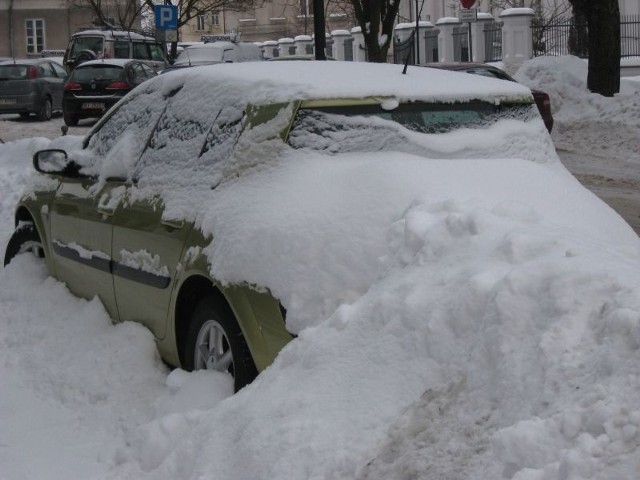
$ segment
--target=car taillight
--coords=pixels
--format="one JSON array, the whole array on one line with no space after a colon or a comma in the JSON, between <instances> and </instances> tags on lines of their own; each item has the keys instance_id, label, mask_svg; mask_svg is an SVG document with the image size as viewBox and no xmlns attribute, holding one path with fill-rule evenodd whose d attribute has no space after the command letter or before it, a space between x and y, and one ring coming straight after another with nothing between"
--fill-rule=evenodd
<instances>
[{"instance_id":1,"label":"car taillight","mask_svg":"<svg viewBox=\"0 0 640 480\"><path fill-rule=\"evenodd\" d=\"M30 66L29 65L27 75L28 79L33 79L37 78L37 69L34 65Z\"/></svg>"},{"instance_id":2,"label":"car taillight","mask_svg":"<svg viewBox=\"0 0 640 480\"><path fill-rule=\"evenodd\" d=\"M108 90L115 90L128 89L131 87L130 86L127 82L120 80L111 83L105 88Z\"/></svg>"},{"instance_id":3,"label":"car taillight","mask_svg":"<svg viewBox=\"0 0 640 480\"><path fill-rule=\"evenodd\" d=\"M81 90L83 88L82 87L79 83L73 82L67 82L64 86L64 90L73 91Z\"/></svg>"}]
</instances>

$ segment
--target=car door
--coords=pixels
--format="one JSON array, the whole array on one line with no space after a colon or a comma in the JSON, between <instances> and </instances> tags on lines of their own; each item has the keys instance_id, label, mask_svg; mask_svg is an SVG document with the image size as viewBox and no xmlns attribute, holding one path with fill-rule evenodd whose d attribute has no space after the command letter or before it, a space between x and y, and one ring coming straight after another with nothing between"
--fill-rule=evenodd
<instances>
[{"instance_id":1,"label":"car door","mask_svg":"<svg viewBox=\"0 0 640 480\"><path fill-rule=\"evenodd\" d=\"M66 72L63 67L59 65L54 62L51 62L51 66L57 78L55 88L52 92L52 101L54 110L62 110L62 102L64 90L64 84L67 80L68 76Z\"/></svg>"},{"instance_id":2,"label":"car door","mask_svg":"<svg viewBox=\"0 0 640 480\"><path fill-rule=\"evenodd\" d=\"M58 278L66 284L70 291L79 296L89 299L98 296L113 319L119 319L115 299L111 274L111 248L112 230L111 217L103 209L108 209L114 199L111 187L96 189L95 179L85 178L78 179L68 178L62 181L49 211L51 231L51 241L55 268Z\"/></svg>"},{"instance_id":3,"label":"car door","mask_svg":"<svg viewBox=\"0 0 640 480\"><path fill-rule=\"evenodd\" d=\"M98 296L114 320L120 318L115 299L113 280L113 224L114 214L132 184L128 169L139 157L164 107L163 92L145 91L133 96L100 124L85 141L85 149L69 152L70 158L81 166L82 178L64 178L55 196L49 212L55 267L59 278L66 283L71 291L80 296L87 298Z\"/></svg>"},{"instance_id":4,"label":"car door","mask_svg":"<svg viewBox=\"0 0 640 480\"><path fill-rule=\"evenodd\" d=\"M194 195L210 189L219 179L215 174L210 145L221 137L221 130L229 121L222 122L215 112L216 108L200 109L184 108L181 92L172 98L158 123L136 168L137 185L129 190L129 198L120 204L114 215L113 249L114 263L114 282L117 304L122 319L144 323L159 338L165 337L172 292L179 273L179 261L182 256L186 240L192 228L194 218L184 213L168 211L167 205L173 209L187 191ZM234 133L227 135L231 146L238 131L243 112L236 110L226 117L233 120ZM213 105L213 99L207 99L205 92L202 100L205 105Z\"/></svg>"}]
</instances>

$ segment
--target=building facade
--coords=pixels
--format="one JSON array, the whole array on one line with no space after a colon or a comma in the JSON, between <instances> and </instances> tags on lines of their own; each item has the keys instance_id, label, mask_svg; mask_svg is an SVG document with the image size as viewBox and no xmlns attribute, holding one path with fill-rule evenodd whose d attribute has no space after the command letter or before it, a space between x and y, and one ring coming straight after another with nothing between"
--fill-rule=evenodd
<instances>
[{"instance_id":1,"label":"building facade","mask_svg":"<svg viewBox=\"0 0 640 480\"><path fill-rule=\"evenodd\" d=\"M79 29L95 26L97 19L92 9L75 0L0 0L0 57L12 57L21 58L42 56L43 52L58 53L65 50L71 35Z\"/></svg>"},{"instance_id":2,"label":"building facade","mask_svg":"<svg viewBox=\"0 0 640 480\"><path fill-rule=\"evenodd\" d=\"M263 3L260 7L244 12L224 11L200 16L193 19L186 25L182 27L180 34L180 40L186 42L199 41L202 35L239 34L242 41L261 42L272 40L276 41L282 38L292 38L302 35L314 35L313 0L299 0L295 2L284 0L272 0ZM325 9L327 13L325 17L326 31L330 32L334 30L349 29L355 25L351 14L348 2L344 3L325 0Z\"/></svg>"}]
</instances>

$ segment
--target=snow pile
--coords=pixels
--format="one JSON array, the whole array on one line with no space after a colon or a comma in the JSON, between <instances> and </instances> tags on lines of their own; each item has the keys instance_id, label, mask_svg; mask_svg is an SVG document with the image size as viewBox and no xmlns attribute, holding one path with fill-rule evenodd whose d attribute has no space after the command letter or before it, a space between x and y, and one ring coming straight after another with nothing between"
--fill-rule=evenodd
<instances>
[{"instance_id":1,"label":"snow pile","mask_svg":"<svg viewBox=\"0 0 640 480\"><path fill-rule=\"evenodd\" d=\"M220 202L201 219L204 228L226 229L212 252L214 270L229 281L251 274L282 292L301 333L254 382L235 396L227 375L209 372L168 372L158 359L150 333L137 324L111 325L99 301L76 300L31 257L19 258L0 273L0 470L3 480L122 479L184 480L201 478L266 479L506 479L517 480L565 479L632 480L640 469L640 267L639 241L619 217L564 172L554 156L548 164L508 158L427 160L407 154L350 155L316 158L310 155L278 163L210 193ZM0 176L6 189L0 209L4 239L11 233L13 201L23 188L33 151L48 146L44 139L0 145ZM615 99L595 99L575 85L558 115L563 123L577 110L602 103L604 110L624 107ZM560 91L572 70L549 62L548 84ZM49 142L74 150L78 138ZM460 149L459 137L449 136L451 152ZM256 249L249 259L240 255L250 247ZM309 309L295 307L300 298Z\"/></svg>"},{"instance_id":2,"label":"snow pile","mask_svg":"<svg viewBox=\"0 0 640 480\"><path fill-rule=\"evenodd\" d=\"M587 62L576 57L537 57L525 63L516 73L515 78L528 86L542 90L548 93L550 97L555 123L552 135L557 148L587 153L604 157L635 159L636 163L640 162L640 138L637 133L640 126L640 92L634 79L621 79L621 92L612 98L589 93L587 86Z\"/></svg>"}]
</instances>

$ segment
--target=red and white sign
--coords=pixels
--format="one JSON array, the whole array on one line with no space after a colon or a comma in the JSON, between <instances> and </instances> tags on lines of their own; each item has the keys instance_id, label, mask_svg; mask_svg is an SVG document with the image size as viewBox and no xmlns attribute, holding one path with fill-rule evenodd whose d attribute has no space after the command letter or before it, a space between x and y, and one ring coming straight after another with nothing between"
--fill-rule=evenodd
<instances>
[{"instance_id":1,"label":"red and white sign","mask_svg":"<svg viewBox=\"0 0 640 480\"><path fill-rule=\"evenodd\" d=\"M474 5L475 1L476 0L460 0L460 3L464 9L469 9Z\"/></svg>"}]
</instances>

